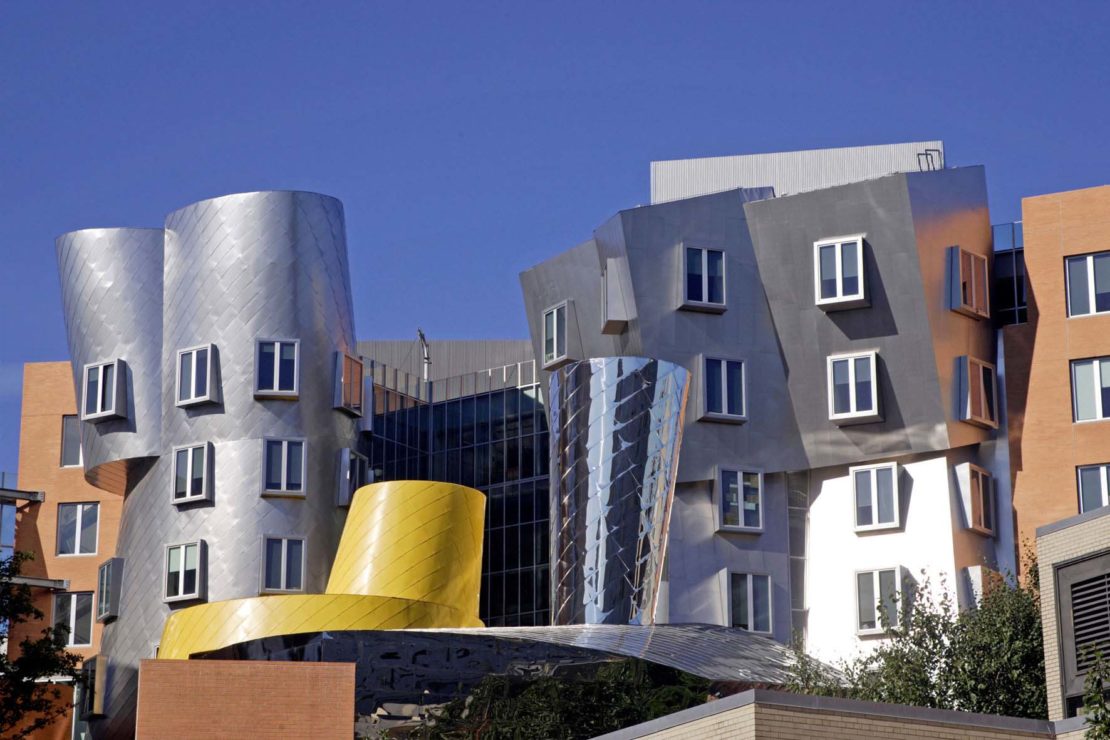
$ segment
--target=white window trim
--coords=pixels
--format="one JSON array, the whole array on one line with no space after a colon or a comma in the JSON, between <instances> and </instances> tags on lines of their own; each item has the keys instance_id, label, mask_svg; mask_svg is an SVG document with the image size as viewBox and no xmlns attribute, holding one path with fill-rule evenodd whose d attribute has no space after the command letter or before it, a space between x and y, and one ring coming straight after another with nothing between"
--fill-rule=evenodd
<instances>
[{"instance_id":1,"label":"white window trim","mask_svg":"<svg viewBox=\"0 0 1110 740\"><path fill-rule=\"evenodd\" d=\"M998 403L998 383L995 365L972 356L964 356L965 360L962 370L964 376L961 380L966 384L966 398L962 399L961 420L974 425L991 429L997 429L1000 411ZM971 387L973 382L978 383L981 378L981 373L975 366L990 368L992 379L991 386L989 390L992 398L992 407L996 418L992 420L974 413L971 407L972 401Z\"/></svg>"},{"instance_id":2,"label":"white window trim","mask_svg":"<svg viewBox=\"0 0 1110 740\"><path fill-rule=\"evenodd\" d=\"M767 603L768 607L768 624L770 629L765 631L752 629L744 630L754 634L772 635L774 630L774 608L773 604L774 586L774 580L769 573L748 571L735 569L724 569L725 591L725 626L731 628L733 624L732 601L732 575L744 575L748 576L747 580L749 613L748 618L749 625L754 625L754 593L753 576L766 577L768 585Z\"/></svg>"},{"instance_id":3,"label":"white window trim","mask_svg":"<svg viewBox=\"0 0 1110 740\"><path fill-rule=\"evenodd\" d=\"M714 500L717 531L753 534L761 534L764 529L764 515L765 497L764 493L765 477L762 470L749 467L730 465L715 466L714 491ZM754 527L739 525L729 525L724 522L723 504L725 492L722 480L723 476L727 472L733 472L737 474L739 483L741 487L741 508L743 504L743 474L754 474L758 476L759 486L759 501L758 505L759 517L759 525Z\"/></svg>"},{"instance_id":4,"label":"white window trim","mask_svg":"<svg viewBox=\"0 0 1110 740\"><path fill-rule=\"evenodd\" d=\"M363 417L366 411L367 397L364 380L365 374L365 361L360 355L352 355L342 351L335 351L335 371L334 408L345 412L353 417ZM346 371L346 362L349 359L359 364L361 372L356 384L360 390L361 400L361 405L357 408L347 403L344 397L344 383Z\"/></svg>"},{"instance_id":5,"label":"white window trim","mask_svg":"<svg viewBox=\"0 0 1110 740\"><path fill-rule=\"evenodd\" d=\"M900 627L903 617L903 605L904 593L902 568L898 566L887 566L855 571L853 574L852 589L855 595L856 609L856 634L861 637L883 635L887 634L887 630L883 627L880 613L881 597L879 577L880 572L893 570L895 575L895 591L896 595L895 614L898 622L890 627L896 628ZM876 597L876 628L861 628L860 594L858 588L858 576L867 573L872 575L873 592Z\"/></svg>"},{"instance_id":6,"label":"white window trim","mask_svg":"<svg viewBox=\"0 0 1110 740\"><path fill-rule=\"evenodd\" d=\"M681 307L705 312L722 313L727 310L728 271L727 266L728 254L725 250L686 244L680 244L680 256L682 284L681 289L682 300ZM689 297L688 290L688 279L686 253L687 249L694 249L700 251L701 255L702 283L702 295L707 297L709 281L708 268L708 251L719 252L722 256L722 302L714 302L707 300L694 300Z\"/></svg>"},{"instance_id":7,"label":"white window trim","mask_svg":"<svg viewBox=\"0 0 1110 740\"><path fill-rule=\"evenodd\" d=\"M698 355L699 379L699 407L700 413L699 420L732 423L745 423L748 419L747 372L747 363L740 358L705 355ZM728 388L727 381L727 363L732 362L740 364L741 376L740 381L741 405L744 413L738 414L730 414L723 410L719 412L712 412L708 410L708 388L707 363L710 359L721 363L721 369L722 409L727 409Z\"/></svg>"},{"instance_id":8,"label":"white window trim","mask_svg":"<svg viewBox=\"0 0 1110 740\"><path fill-rule=\"evenodd\" d=\"M206 553L203 539L171 544L164 546L162 566L163 577L162 582L162 602L167 603L172 603L202 599L205 591L206 567ZM167 596L169 577L169 551L174 548L182 548L181 588L184 586L185 558L185 548L194 544L197 548L197 569L196 588L194 592L188 593L183 592L176 596L172 597Z\"/></svg>"},{"instance_id":9,"label":"white window trim","mask_svg":"<svg viewBox=\"0 0 1110 740\"><path fill-rule=\"evenodd\" d=\"M307 460L308 444L306 438L296 437L263 437L261 451L261 492L263 496L305 498L307 489ZM266 489L266 476L267 472L266 457L267 442L282 442L282 489ZM286 479L288 470L287 466L289 442L301 442L301 465L302 483L300 491L291 491L284 489L288 482Z\"/></svg>"},{"instance_id":10,"label":"white window trim","mask_svg":"<svg viewBox=\"0 0 1110 740\"><path fill-rule=\"evenodd\" d=\"M1097 464L1081 465L1076 467L1077 499L1078 507L1081 514L1098 509L1083 509L1082 482L1081 471L1089 469L1095 469L1099 470L1099 481L1101 500L1101 505L1097 508L1102 508L1110 505L1110 489L1108 489L1107 476L1110 471L1110 463L1101 463Z\"/></svg>"},{"instance_id":11,"label":"white window trim","mask_svg":"<svg viewBox=\"0 0 1110 740\"><path fill-rule=\"evenodd\" d=\"M826 238L813 242L814 288L815 304L819 307L851 308L867 304L866 278L864 270L864 262L863 249L866 232L842 236ZM859 280L859 289L857 293L840 295L843 285L843 250L839 245L852 241L857 242L857 265ZM835 261L837 296L830 298L821 298L821 276L820 253L821 247L835 246Z\"/></svg>"},{"instance_id":12,"label":"white window trim","mask_svg":"<svg viewBox=\"0 0 1110 740\"><path fill-rule=\"evenodd\" d=\"M302 535L264 534L261 539L261 562L259 586L259 594L305 593L305 589L307 553L307 538ZM281 570L280 582L285 583L288 575L286 571L287 561L286 555L287 549L288 540L297 540L302 543L301 554L301 587L296 589L280 588L267 588L265 584L266 572L266 544L268 539L276 539L282 541Z\"/></svg>"},{"instance_id":13,"label":"white window trim","mask_svg":"<svg viewBox=\"0 0 1110 740\"><path fill-rule=\"evenodd\" d=\"M55 527L55 557L67 558L88 557L97 555L99 550L99 537L100 519L99 502L93 501L83 501L79 502L58 502L59 511L62 506L77 506L77 517L75 521L75 550L80 548L80 537L84 515L84 506L93 505L97 507L97 521L95 531L94 548L92 552L58 553L57 523ZM56 520L61 521L60 513Z\"/></svg>"},{"instance_id":14,"label":"white window trim","mask_svg":"<svg viewBox=\"0 0 1110 740\"><path fill-rule=\"evenodd\" d=\"M972 493L969 529L985 536L993 537L995 533L994 525L997 521L998 513L994 498L994 479L989 471L970 462L968 467L969 481L969 492ZM976 501L974 495L974 488L972 481L977 474L980 478L979 492L982 498L990 498L990 507L992 519L992 527L980 526L975 519L975 515L977 508L982 518L983 500Z\"/></svg>"},{"instance_id":15,"label":"white window trim","mask_svg":"<svg viewBox=\"0 0 1110 740\"><path fill-rule=\"evenodd\" d=\"M122 558L114 557L102 562L97 571L97 585L94 600L94 620L103 623L109 622L118 618L120 581L122 574ZM106 570L108 574L107 590L104 587L101 575ZM104 599L104 611L100 610Z\"/></svg>"},{"instance_id":16,"label":"white window trim","mask_svg":"<svg viewBox=\"0 0 1110 740\"><path fill-rule=\"evenodd\" d=\"M570 303L569 299L553 305L544 310L541 317L541 354L543 361L543 369L547 370L557 368L560 364L565 364L569 357L570 309ZM553 351L554 355L549 359L546 353L547 336L546 317L549 313L558 311L561 307L564 312L564 321L563 354L558 354L559 337L557 316L553 323L554 331Z\"/></svg>"},{"instance_id":17,"label":"white window trim","mask_svg":"<svg viewBox=\"0 0 1110 740\"><path fill-rule=\"evenodd\" d=\"M1103 254L1109 254L1108 250L1080 255L1065 255L1064 260L1066 289L1065 290L1065 307L1067 319L1078 318L1083 318L1110 314L1110 309L1101 311L1095 309L1094 257ZM1068 267L1069 261L1081 259L1086 260L1087 274L1087 286L1088 304L1091 310L1082 314L1071 314L1071 294L1070 271Z\"/></svg>"},{"instance_id":18,"label":"white window trim","mask_svg":"<svg viewBox=\"0 0 1110 740\"><path fill-rule=\"evenodd\" d=\"M95 616L96 606L96 592L80 591L67 591L56 593L51 601L51 625L57 625L57 596L69 596L69 616L67 622L69 628L66 640L66 647L91 647L93 643L93 633L96 622ZM90 641L86 643L76 643L72 641L75 631L77 595L89 594L93 601L90 623Z\"/></svg>"},{"instance_id":19,"label":"white window trim","mask_svg":"<svg viewBox=\"0 0 1110 740\"><path fill-rule=\"evenodd\" d=\"M199 501L205 501L210 499L210 459L212 452L208 443L198 443L194 444L182 445L172 448L172 456L170 488L171 500L175 505L191 503ZM177 469L177 453L184 450L191 451L199 447L203 449L203 461L204 469L202 479L202 494L195 496L188 495L182 498L174 498ZM186 465L186 481L188 486L191 481L193 455L188 453Z\"/></svg>"},{"instance_id":20,"label":"white window trim","mask_svg":"<svg viewBox=\"0 0 1110 740\"><path fill-rule=\"evenodd\" d=\"M1082 424L1110 421L1110 415L1102 408L1101 387L1101 365L1103 361L1110 362L1110 356L1079 358L1071 360L1069 365L1073 410L1073 423ZM1093 395L1096 412L1095 417L1090 419L1079 419L1078 401L1075 390L1075 369L1076 363L1093 362L1095 370L1094 374Z\"/></svg>"},{"instance_id":21,"label":"white window trim","mask_svg":"<svg viewBox=\"0 0 1110 740\"><path fill-rule=\"evenodd\" d=\"M83 466L83 459L82 426L82 419L80 414L64 414L62 417L62 433L59 460L59 467L64 469L79 468ZM77 463L70 465L61 464L61 460L64 456L64 450L65 418L69 417L75 418L78 426L78 459Z\"/></svg>"},{"instance_id":22,"label":"white window trim","mask_svg":"<svg viewBox=\"0 0 1110 740\"><path fill-rule=\"evenodd\" d=\"M877 368L877 349L857 352L835 354L827 356L827 400L829 417L830 421L854 421L860 423L881 420L880 389ZM835 410L835 391L833 369L833 361L844 360L852 360L865 357L870 360L872 391L873 409L864 411L856 410L837 414ZM854 409L856 404L855 362L849 362L849 378L850 406Z\"/></svg>"},{"instance_id":23,"label":"white window trim","mask_svg":"<svg viewBox=\"0 0 1110 740\"><path fill-rule=\"evenodd\" d=\"M215 344L205 344L179 350L176 354L175 371L175 387L174 391L175 405L179 407L188 407L205 403L217 402L218 398L214 392L215 386L214 370L215 366ZM181 361L183 355L192 353L191 364L191 384L195 390L195 382L197 366L197 354L199 350L207 350L206 373L206 394L199 396L192 396L181 401Z\"/></svg>"},{"instance_id":24,"label":"white window trim","mask_svg":"<svg viewBox=\"0 0 1110 740\"><path fill-rule=\"evenodd\" d=\"M125 396L124 365L119 359L86 364L83 369L82 376L80 417L81 421L95 421L126 416L119 411L121 404L121 396ZM108 409L100 408L100 400L103 396L104 367L113 366L113 400L112 407ZM95 369L98 373L97 387L98 396L97 403L98 412L86 413L87 406L88 380L89 371ZM126 409L126 399L122 398L123 408Z\"/></svg>"},{"instance_id":25,"label":"white window trim","mask_svg":"<svg viewBox=\"0 0 1110 740\"><path fill-rule=\"evenodd\" d=\"M901 529L901 506L899 481L900 473L900 465L895 462L886 462L866 465L849 467L849 476L852 496L851 501L851 511L853 528L857 532L865 532ZM880 469L892 469L893 491L894 521L885 523L875 523L868 525L857 525L858 520L856 508L856 473L861 472L868 472L871 482L871 504L874 520L878 515L878 492L876 471Z\"/></svg>"},{"instance_id":26,"label":"white window trim","mask_svg":"<svg viewBox=\"0 0 1110 740\"><path fill-rule=\"evenodd\" d=\"M299 380L301 372L300 351L300 339L273 337L262 337L255 340L254 363L254 397L259 398L296 400L299 395ZM294 386L292 390L263 389L259 387L259 376L258 369L261 353L261 345L268 343L294 344ZM275 348L274 359L274 382L275 386L279 384L280 367L280 348Z\"/></svg>"}]
</instances>

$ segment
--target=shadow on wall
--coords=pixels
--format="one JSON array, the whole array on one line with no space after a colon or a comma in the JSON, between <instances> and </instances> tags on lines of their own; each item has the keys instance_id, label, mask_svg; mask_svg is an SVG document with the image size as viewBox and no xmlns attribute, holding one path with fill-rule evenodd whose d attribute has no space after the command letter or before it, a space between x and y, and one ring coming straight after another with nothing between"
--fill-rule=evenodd
<instances>
[{"instance_id":1,"label":"shadow on wall","mask_svg":"<svg viewBox=\"0 0 1110 740\"><path fill-rule=\"evenodd\" d=\"M875 263L873 252L869 241L865 239L863 243L863 251L866 293L870 308L863 310L829 311L827 315L846 337L853 340L898 335L898 328L890 307L889 299Z\"/></svg>"}]
</instances>

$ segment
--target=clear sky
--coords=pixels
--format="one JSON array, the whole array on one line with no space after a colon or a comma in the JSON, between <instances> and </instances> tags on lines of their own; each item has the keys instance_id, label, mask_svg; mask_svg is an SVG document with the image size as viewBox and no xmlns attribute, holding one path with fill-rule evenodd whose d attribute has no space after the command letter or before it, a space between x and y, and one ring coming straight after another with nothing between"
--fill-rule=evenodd
<instances>
[{"instance_id":1,"label":"clear sky","mask_svg":"<svg viewBox=\"0 0 1110 740\"><path fill-rule=\"evenodd\" d=\"M408 338L421 326L430 338L525 337L526 329L517 275L521 270L581 241L610 214L649 200L648 162L657 159L944 139L950 165L986 164L993 222L1019 219L1021 196L1110 183L1110 3L1080 2L763 2L342 3L338 2L53 2L0 0L0 371L0 470L16 471L22 362L67 359L53 242L60 232L92 226L160 226L167 212L207 196L257 189L306 189L335 195L345 203L359 337Z\"/></svg>"}]
</instances>

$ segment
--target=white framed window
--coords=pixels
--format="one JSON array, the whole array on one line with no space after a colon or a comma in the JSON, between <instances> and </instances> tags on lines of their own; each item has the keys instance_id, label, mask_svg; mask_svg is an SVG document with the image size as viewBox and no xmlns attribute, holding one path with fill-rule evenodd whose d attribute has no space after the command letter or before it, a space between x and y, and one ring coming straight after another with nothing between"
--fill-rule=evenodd
<instances>
[{"instance_id":1,"label":"white framed window","mask_svg":"<svg viewBox=\"0 0 1110 740\"><path fill-rule=\"evenodd\" d=\"M1073 317L1104 313L1110 313L1110 251L1066 258L1067 311L1069 317Z\"/></svg>"},{"instance_id":2,"label":"white framed window","mask_svg":"<svg viewBox=\"0 0 1110 740\"><path fill-rule=\"evenodd\" d=\"M164 601L170 602L201 598L203 593L204 545L203 540L179 544L168 545L165 549Z\"/></svg>"},{"instance_id":3,"label":"white framed window","mask_svg":"<svg viewBox=\"0 0 1110 740\"><path fill-rule=\"evenodd\" d=\"M305 496L304 474L306 462L307 445L304 439L286 439L264 438L263 443L263 493L301 496Z\"/></svg>"},{"instance_id":4,"label":"white framed window","mask_svg":"<svg viewBox=\"0 0 1110 740\"><path fill-rule=\"evenodd\" d=\"M857 618L857 633L861 635L884 634L888 629L900 626L901 613L902 587L900 568L885 569L856 572Z\"/></svg>"},{"instance_id":5,"label":"white framed window","mask_svg":"<svg viewBox=\"0 0 1110 740\"><path fill-rule=\"evenodd\" d=\"M716 480L718 511L718 528L727 531L762 531L762 510L763 473L726 468L720 468Z\"/></svg>"},{"instance_id":6,"label":"white framed window","mask_svg":"<svg viewBox=\"0 0 1110 740\"><path fill-rule=\"evenodd\" d=\"M125 370L124 363L118 359L111 361L86 365L83 374L82 420L93 421L126 416Z\"/></svg>"},{"instance_id":7,"label":"white framed window","mask_svg":"<svg viewBox=\"0 0 1110 740\"><path fill-rule=\"evenodd\" d=\"M57 520L56 554L60 556L75 555L95 555L98 547L98 525L99 503L63 503L58 505Z\"/></svg>"},{"instance_id":8,"label":"white framed window","mask_svg":"<svg viewBox=\"0 0 1110 740\"><path fill-rule=\"evenodd\" d=\"M1100 465L1079 466L1077 470L1080 509L1081 513L1107 506L1110 502L1110 464L1098 464Z\"/></svg>"},{"instance_id":9,"label":"white framed window","mask_svg":"<svg viewBox=\"0 0 1110 740\"><path fill-rule=\"evenodd\" d=\"M772 632L772 605L771 580L769 575L732 572L728 572L728 626L753 632L769 634Z\"/></svg>"},{"instance_id":10,"label":"white framed window","mask_svg":"<svg viewBox=\"0 0 1110 740\"><path fill-rule=\"evenodd\" d=\"M215 379L215 346L210 344L181 350L177 353L176 388L176 405L181 407L210 402L218 402L217 383Z\"/></svg>"},{"instance_id":11,"label":"white framed window","mask_svg":"<svg viewBox=\"0 0 1110 740\"><path fill-rule=\"evenodd\" d=\"M866 305L863 251L865 233L818 240L814 245L814 276L816 305L826 310L849 308Z\"/></svg>"},{"instance_id":12,"label":"white framed window","mask_svg":"<svg viewBox=\"0 0 1110 740\"><path fill-rule=\"evenodd\" d=\"M363 486L372 482L370 472L368 458L349 448L344 448L339 451L339 460L337 480L338 486L336 502L337 506L349 506L356 491Z\"/></svg>"},{"instance_id":13,"label":"white framed window","mask_svg":"<svg viewBox=\"0 0 1110 740\"><path fill-rule=\"evenodd\" d=\"M949 272L949 308L972 318L990 318L989 282L989 270L987 257L969 251L957 246L948 248Z\"/></svg>"},{"instance_id":14,"label":"white framed window","mask_svg":"<svg viewBox=\"0 0 1110 740\"><path fill-rule=\"evenodd\" d=\"M993 496L992 478L988 471L975 465L969 465L971 502L971 512L970 529L989 536L993 536L995 529L995 510Z\"/></svg>"},{"instance_id":15,"label":"white framed window","mask_svg":"<svg viewBox=\"0 0 1110 740\"><path fill-rule=\"evenodd\" d=\"M62 415L61 451L60 467L80 467L82 463L81 434L81 421L77 415Z\"/></svg>"},{"instance_id":16,"label":"white framed window","mask_svg":"<svg viewBox=\"0 0 1110 740\"><path fill-rule=\"evenodd\" d=\"M702 419L714 421L741 422L747 419L746 410L745 373L743 361L739 360L705 357L702 364L703 370L702 397Z\"/></svg>"},{"instance_id":17,"label":"white framed window","mask_svg":"<svg viewBox=\"0 0 1110 740\"><path fill-rule=\"evenodd\" d=\"M299 392L299 339L261 339L256 342L256 362L255 397L278 398L296 398Z\"/></svg>"},{"instance_id":18,"label":"white framed window","mask_svg":"<svg viewBox=\"0 0 1110 740\"><path fill-rule=\"evenodd\" d=\"M173 478L173 492L172 496L174 504L181 504L210 499L208 464L210 453L208 444L174 447Z\"/></svg>"},{"instance_id":19,"label":"white framed window","mask_svg":"<svg viewBox=\"0 0 1110 740\"><path fill-rule=\"evenodd\" d=\"M998 428L998 419L997 387L995 369L992 364L967 356L959 358L960 372L961 420L986 428Z\"/></svg>"},{"instance_id":20,"label":"white framed window","mask_svg":"<svg viewBox=\"0 0 1110 740\"><path fill-rule=\"evenodd\" d=\"M544 367L548 368L567 359L568 302L564 302L545 310L543 318L543 351Z\"/></svg>"},{"instance_id":21,"label":"white framed window","mask_svg":"<svg viewBox=\"0 0 1110 740\"><path fill-rule=\"evenodd\" d=\"M877 351L861 353L828 356L827 364L829 419L841 423L858 423L880 419L877 377Z\"/></svg>"},{"instance_id":22,"label":"white framed window","mask_svg":"<svg viewBox=\"0 0 1110 740\"><path fill-rule=\"evenodd\" d=\"M723 312L726 306L726 295L725 252L718 250L687 246L683 246L683 299L682 303L684 307L715 312Z\"/></svg>"},{"instance_id":23,"label":"white framed window","mask_svg":"<svg viewBox=\"0 0 1110 740\"><path fill-rule=\"evenodd\" d=\"M262 592L299 592L304 590L303 577L305 562L305 540L301 538L289 538L266 535L263 539L263 555Z\"/></svg>"},{"instance_id":24,"label":"white framed window","mask_svg":"<svg viewBox=\"0 0 1110 740\"><path fill-rule=\"evenodd\" d=\"M1076 422L1093 421L1110 418L1110 357L1103 357L1071 361L1074 418Z\"/></svg>"},{"instance_id":25,"label":"white framed window","mask_svg":"<svg viewBox=\"0 0 1110 740\"><path fill-rule=\"evenodd\" d=\"M854 467L849 469L852 482L856 531L868 531L886 529L897 529L900 525L900 508L897 463L883 463L883 464Z\"/></svg>"},{"instance_id":26,"label":"white framed window","mask_svg":"<svg viewBox=\"0 0 1110 740\"><path fill-rule=\"evenodd\" d=\"M100 622L106 622L118 617L120 588L120 582L123 562L122 558L111 558L99 566L98 573L96 599L96 620Z\"/></svg>"},{"instance_id":27,"label":"white framed window","mask_svg":"<svg viewBox=\"0 0 1110 740\"><path fill-rule=\"evenodd\" d=\"M335 402L334 407L347 412L354 416L363 416L364 379L364 365L361 358L357 358L342 352L336 352Z\"/></svg>"},{"instance_id":28,"label":"white framed window","mask_svg":"<svg viewBox=\"0 0 1110 740\"><path fill-rule=\"evenodd\" d=\"M53 601L53 625L55 629L63 630L67 633L66 647L88 647L92 645L93 619L93 593L89 592L55 593Z\"/></svg>"}]
</instances>

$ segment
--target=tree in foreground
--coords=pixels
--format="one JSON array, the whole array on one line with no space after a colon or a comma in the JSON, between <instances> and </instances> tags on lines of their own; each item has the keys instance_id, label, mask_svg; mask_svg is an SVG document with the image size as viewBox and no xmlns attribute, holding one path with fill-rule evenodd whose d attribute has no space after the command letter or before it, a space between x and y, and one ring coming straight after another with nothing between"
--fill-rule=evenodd
<instances>
[{"instance_id":1,"label":"tree in foreground","mask_svg":"<svg viewBox=\"0 0 1110 740\"><path fill-rule=\"evenodd\" d=\"M19 642L19 657L11 661L6 651L0 653L0 736L16 740L29 737L68 713L69 705L61 700L62 694L57 681L70 681L75 688L82 679L78 667L79 657L66 651L67 630L45 627L38 636L28 636ZM0 642L6 642L14 626L43 619L43 613L34 607L30 586L17 582L23 563L32 558L31 554L16 552L8 559L0 562Z\"/></svg>"}]
</instances>

